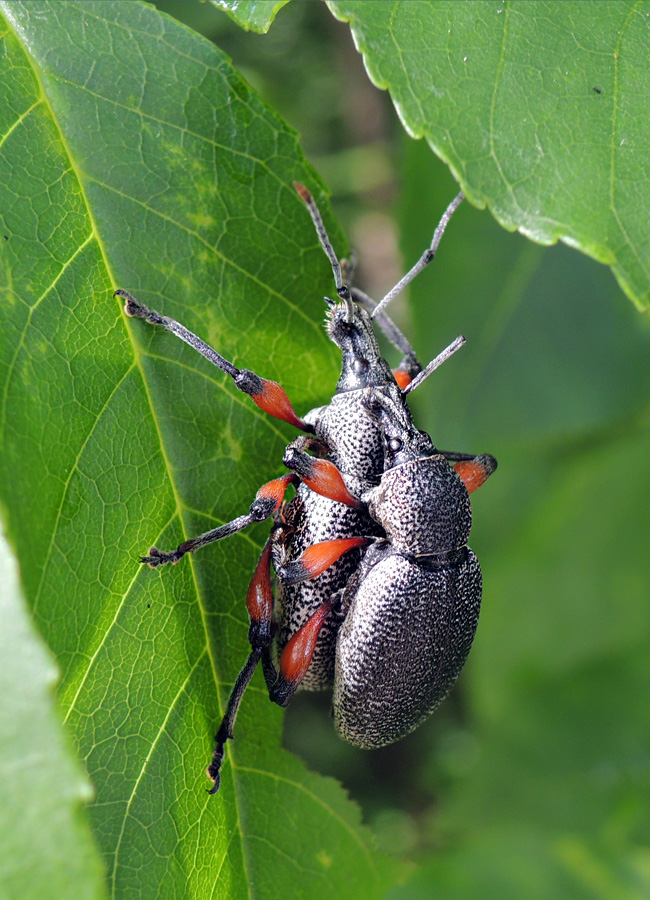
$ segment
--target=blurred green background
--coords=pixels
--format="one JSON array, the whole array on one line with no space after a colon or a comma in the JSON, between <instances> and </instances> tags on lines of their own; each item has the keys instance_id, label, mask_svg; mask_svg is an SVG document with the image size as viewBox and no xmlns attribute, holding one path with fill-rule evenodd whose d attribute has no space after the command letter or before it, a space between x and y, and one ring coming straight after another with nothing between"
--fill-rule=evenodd
<instances>
[{"instance_id":1,"label":"blurred green background","mask_svg":"<svg viewBox=\"0 0 650 900\"><path fill-rule=\"evenodd\" d=\"M357 751L338 740L330 725L328 696L299 694L286 715L285 743L314 769L340 779L374 828L382 848L423 863L406 885L392 890L390 898L644 898L650 896L650 669L649 660L650 323L625 299L608 270L564 246L542 248L499 228L489 214L464 205L453 219L435 262L392 310L426 362L460 332L469 345L412 398L417 418L442 448L495 454L500 469L475 498L472 543L484 570L484 607L471 658L452 696L426 725L397 745L374 752ZM334 206L359 258L358 284L378 298L420 254L457 186L427 146L405 136L387 95L371 86L346 26L335 21L322 3L292 3L283 9L267 35L247 34L207 3L160 1L156 6L206 35L224 49L244 76L301 135L305 152L332 190Z\"/></svg>"}]
</instances>

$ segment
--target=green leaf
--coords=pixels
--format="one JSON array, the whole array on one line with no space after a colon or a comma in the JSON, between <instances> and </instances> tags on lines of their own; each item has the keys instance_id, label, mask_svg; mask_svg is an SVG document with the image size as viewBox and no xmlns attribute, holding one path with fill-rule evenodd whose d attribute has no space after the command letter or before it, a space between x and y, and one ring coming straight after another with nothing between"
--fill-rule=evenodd
<instances>
[{"instance_id":1,"label":"green leaf","mask_svg":"<svg viewBox=\"0 0 650 900\"><path fill-rule=\"evenodd\" d=\"M246 511L259 485L282 471L280 456L293 430L262 415L226 378L171 335L124 316L112 290L122 287L201 334L229 358L283 383L300 411L327 400L336 382L336 354L320 326L331 275L304 208L290 185L295 177L313 187L338 244L342 245L318 180L302 156L295 134L257 98L218 49L157 11L141 3L5 2L1 29L0 264L3 316L1 338L0 493L32 613L62 671L58 697L71 735L96 789L89 815L115 897L200 896L242 898L380 896L399 868L374 852L372 838L337 784L306 772L300 761L280 749L281 711L268 702L259 672L246 696L217 797L208 797L204 772L225 700L247 652L246 586L267 530L263 526L163 572L144 569L137 559L151 544L167 547Z\"/></svg>"},{"instance_id":2,"label":"green leaf","mask_svg":"<svg viewBox=\"0 0 650 900\"><path fill-rule=\"evenodd\" d=\"M258 33L267 33L278 11L286 4L289 0L209 0L213 5L224 10L232 19L246 31L251 30Z\"/></svg>"},{"instance_id":3,"label":"green leaf","mask_svg":"<svg viewBox=\"0 0 650 900\"><path fill-rule=\"evenodd\" d=\"M0 774L2 778L3 800L0 809L0 897L58 899L62 897L104 898L101 862L92 841L87 824L80 816L80 806L90 798L91 790L64 740L60 722L54 710L52 692L58 670L33 630L19 584L18 567L4 536L0 532L0 659Z\"/></svg>"},{"instance_id":4,"label":"green leaf","mask_svg":"<svg viewBox=\"0 0 650 900\"><path fill-rule=\"evenodd\" d=\"M650 93L650 71L644 62L650 53L649 5L644 2L549 3L475 2L361 2L357 0L329 0L328 6L338 18L348 21L373 83L389 90L404 126L411 136L425 137L436 154L447 163L473 204L488 207L501 224L546 245L560 239L610 266L623 289L641 309L650 306L650 252L645 211L650 204L649 133L647 98Z\"/></svg>"}]
</instances>

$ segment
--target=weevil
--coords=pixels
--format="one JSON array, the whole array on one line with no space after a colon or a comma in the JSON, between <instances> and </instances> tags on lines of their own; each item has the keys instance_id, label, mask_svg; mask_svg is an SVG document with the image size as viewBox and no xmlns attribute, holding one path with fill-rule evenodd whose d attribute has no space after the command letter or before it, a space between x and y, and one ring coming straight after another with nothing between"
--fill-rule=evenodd
<instances>
[{"instance_id":1,"label":"weevil","mask_svg":"<svg viewBox=\"0 0 650 900\"><path fill-rule=\"evenodd\" d=\"M153 547L139 560L154 568L181 560L184 555L236 533L255 522L272 519L272 528L247 591L250 653L233 686L207 771L213 783L209 793L219 790L224 755L246 687L260 661L271 701L287 707L297 689L333 689L334 724L343 739L368 749L392 743L415 729L447 695L467 658L477 625L482 590L480 566L467 544L471 523L469 495L497 468L493 456L438 451L428 435L416 428L405 398L465 342L460 336L424 368L406 338L384 311L388 304L434 257L446 225L463 198L460 193L446 209L430 244L415 265L378 304L349 283L349 266L336 255L315 202L306 187L294 181L294 187L307 208L332 269L338 299L326 298L328 335L341 351L341 373L331 402L299 418L281 385L239 368L175 320L146 307L125 290L115 291L125 301L125 313L170 331L227 374L264 411L304 432L287 446L283 461L290 472L261 486L247 513L165 552ZM393 372L379 349L373 321L404 357ZM291 500L284 499L290 485L296 492Z\"/></svg>"}]
</instances>

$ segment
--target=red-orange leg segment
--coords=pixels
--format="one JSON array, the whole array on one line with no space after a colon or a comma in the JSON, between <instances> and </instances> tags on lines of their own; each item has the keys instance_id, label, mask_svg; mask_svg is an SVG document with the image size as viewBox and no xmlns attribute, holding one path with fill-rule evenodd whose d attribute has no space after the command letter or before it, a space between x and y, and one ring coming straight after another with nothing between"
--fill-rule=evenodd
<instances>
[{"instance_id":1,"label":"red-orange leg segment","mask_svg":"<svg viewBox=\"0 0 650 900\"><path fill-rule=\"evenodd\" d=\"M120 289L114 293L125 300L124 310L127 316L142 319L153 325L160 325L183 341L232 378L235 385L238 389L249 395L259 408L273 416L307 432L312 432L313 428L297 416L283 388L275 382L262 378L249 370L238 368L199 337L173 318L164 316L141 303L127 291Z\"/></svg>"},{"instance_id":2,"label":"red-orange leg segment","mask_svg":"<svg viewBox=\"0 0 650 900\"><path fill-rule=\"evenodd\" d=\"M306 548L301 557L283 568L278 574L282 575L282 584L294 584L317 577L333 564L345 553L354 548L365 546L372 542L372 538L360 537L354 537L322 541Z\"/></svg>"},{"instance_id":3,"label":"red-orange leg segment","mask_svg":"<svg viewBox=\"0 0 650 900\"><path fill-rule=\"evenodd\" d=\"M465 484L468 493L471 493L479 488L495 470L497 466L496 460L491 456L486 454L469 459L456 462L453 467Z\"/></svg>"},{"instance_id":4,"label":"red-orange leg segment","mask_svg":"<svg viewBox=\"0 0 650 900\"><path fill-rule=\"evenodd\" d=\"M266 646L270 643L272 635L271 631L273 607L273 595L270 571L271 557L271 542L267 540L248 588L246 599L246 606L250 618L249 641L253 648Z\"/></svg>"},{"instance_id":5,"label":"red-orange leg segment","mask_svg":"<svg viewBox=\"0 0 650 900\"><path fill-rule=\"evenodd\" d=\"M253 649L239 674L231 692L224 717L215 736L215 745L211 762L206 771L213 782L213 787L208 791L215 794L220 784L220 772L225 752L225 744L233 735L236 716L244 693L260 660L268 650L272 637L273 594L270 574L271 556L271 540L265 544L248 589L246 599L246 605L251 622L249 630L249 641ZM275 481L283 481L286 477ZM278 506L282 499L278 498ZM264 485L265 490L270 485Z\"/></svg>"},{"instance_id":6,"label":"red-orange leg segment","mask_svg":"<svg viewBox=\"0 0 650 900\"><path fill-rule=\"evenodd\" d=\"M254 403L265 412L302 430L311 431L311 427L297 416L285 391L277 382L254 376L257 381L253 386L256 390L250 391L235 379L235 384L249 394ZM254 375L242 369L242 374Z\"/></svg>"},{"instance_id":7,"label":"red-orange leg segment","mask_svg":"<svg viewBox=\"0 0 650 900\"><path fill-rule=\"evenodd\" d=\"M313 459L311 467L311 474L302 478L306 485L316 493L357 509L362 508L363 503L349 492L338 469L331 461Z\"/></svg>"},{"instance_id":8,"label":"red-orange leg segment","mask_svg":"<svg viewBox=\"0 0 650 900\"><path fill-rule=\"evenodd\" d=\"M281 476L268 482L258 490L254 504L259 502L263 504L267 501L272 501L274 505L269 515L277 511L284 500L286 491L290 484L296 485L298 478L293 473Z\"/></svg>"},{"instance_id":9,"label":"red-orange leg segment","mask_svg":"<svg viewBox=\"0 0 650 900\"><path fill-rule=\"evenodd\" d=\"M352 495L348 489L338 468L329 460L316 458L310 455L301 447L305 446L311 449L314 442L311 438L301 437L287 447L283 459L284 464L299 476L304 483L315 493L357 509L363 506L360 500Z\"/></svg>"},{"instance_id":10,"label":"red-orange leg segment","mask_svg":"<svg viewBox=\"0 0 650 900\"><path fill-rule=\"evenodd\" d=\"M403 390L410 384L414 377L408 372L404 370L400 369L393 369L393 375L399 387Z\"/></svg>"},{"instance_id":11,"label":"red-orange leg segment","mask_svg":"<svg viewBox=\"0 0 650 900\"><path fill-rule=\"evenodd\" d=\"M330 600L320 606L301 628L294 634L285 647L280 659L280 670L278 679L270 691L270 699L281 706L287 706L308 670L312 660L320 631L323 625L333 608L336 600Z\"/></svg>"}]
</instances>

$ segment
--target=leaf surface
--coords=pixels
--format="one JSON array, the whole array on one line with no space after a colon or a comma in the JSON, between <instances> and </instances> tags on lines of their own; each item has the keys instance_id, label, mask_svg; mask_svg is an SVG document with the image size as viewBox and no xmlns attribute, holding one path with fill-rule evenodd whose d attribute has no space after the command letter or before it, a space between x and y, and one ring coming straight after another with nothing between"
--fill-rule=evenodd
<instances>
[{"instance_id":1,"label":"leaf surface","mask_svg":"<svg viewBox=\"0 0 650 900\"><path fill-rule=\"evenodd\" d=\"M645 211L650 204L650 131L646 100L650 93L650 70L645 63L650 53L650 4L643 2L554 3L470 2L363 2L359 0L332 0L327 4L338 18L348 21L373 83L389 90L398 113L409 135L425 137L437 155L447 163L473 205L488 206L500 223L546 245L560 239L610 266L623 289L641 309L650 306L650 252Z\"/></svg>"},{"instance_id":2,"label":"leaf surface","mask_svg":"<svg viewBox=\"0 0 650 900\"><path fill-rule=\"evenodd\" d=\"M279 10L286 4L289 0L210 0L213 5L224 10L239 25L246 30L250 30L259 33L266 33L269 29Z\"/></svg>"},{"instance_id":3,"label":"leaf surface","mask_svg":"<svg viewBox=\"0 0 650 900\"><path fill-rule=\"evenodd\" d=\"M0 807L0 897L56 899L71 895L84 900L105 897L101 862L81 812L81 805L91 798L91 790L63 737L60 720L55 711L53 689L57 675L56 667L33 628L20 587L17 563L5 538L0 533L0 657L2 661L0 669L0 771L3 787L3 801Z\"/></svg>"},{"instance_id":4,"label":"leaf surface","mask_svg":"<svg viewBox=\"0 0 650 900\"><path fill-rule=\"evenodd\" d=\"M308 217L290 184L295 177L314 188L339 246L341 241L315 174L305 163L294 133L259 100L215 46L141 3L3 2L0 132L2 342L1 495L31 610L61 669L59 697L69 731L97 792L88 814L114 897L180 896L242 898L380 896L398 868L374 852L372 840L338 785L308 773L299 761L279 748L282 713L268 702L260 672L246 696L217 797L208 797L204 770L228 692L247 653L246 585L268 528L260 527L166 571L145 570L137 559L152 544L167 547L245 512L261 483L281 473L282 448L294 435L291 428L268 419L218 371L169 334L125 317L111 292L120 286L201 334L231 360L283 383L300 412L325 401L336 383L336 356L320 325L331 276Z\"/></svg>"}]
</instances>

